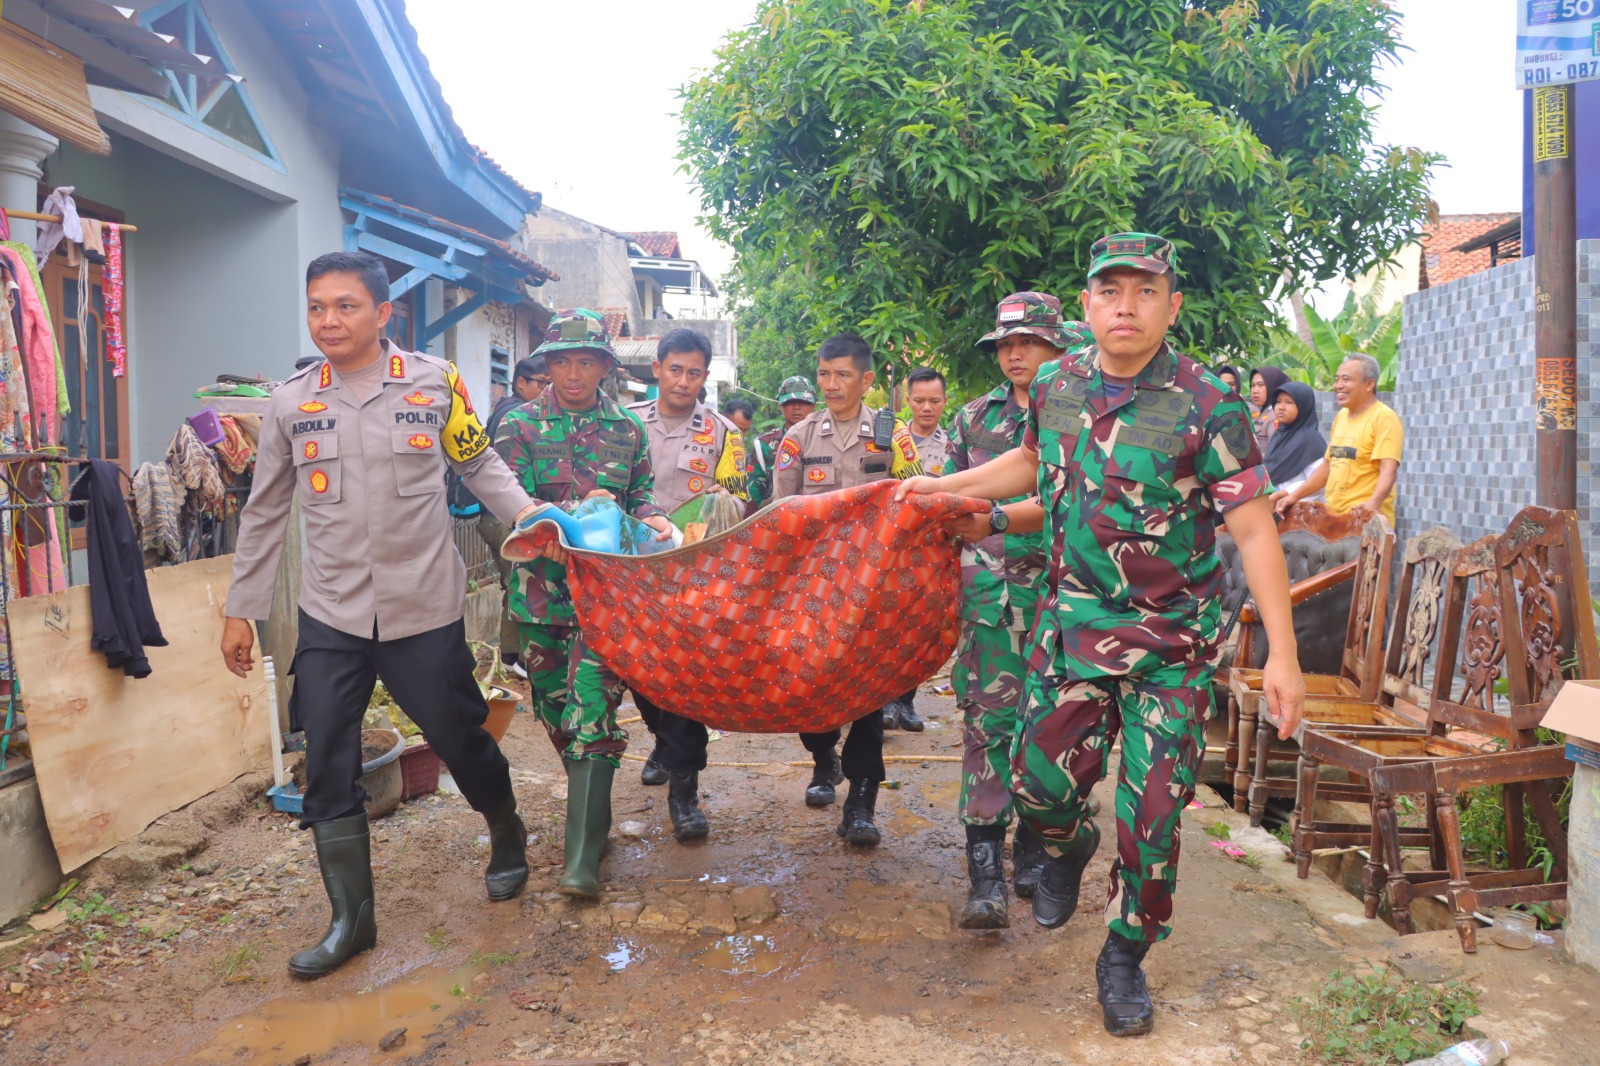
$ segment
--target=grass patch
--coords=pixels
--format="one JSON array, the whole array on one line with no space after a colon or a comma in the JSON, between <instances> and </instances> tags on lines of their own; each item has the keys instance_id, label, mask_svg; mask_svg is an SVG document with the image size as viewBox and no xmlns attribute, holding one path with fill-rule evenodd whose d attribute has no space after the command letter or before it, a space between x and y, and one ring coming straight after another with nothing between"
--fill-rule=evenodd
<instances>
[{"instance_id":1,"label":"grass patch","mask_svg":"<svg viewBox=\"0 0 1600 1066\"><path fill-rule=\"evenodd\" d=\"M469 966L501 966L513 962L517 957L517 953L503 953L476 951L468 958Z\"/></svg>"},{"instance_id":2,"label":"grass patch","mask_svg":"<svg viewBox=\"0 0 1600 1066\"><path fill-rule=\"evenodd\" d=\"M1205 833L1209 836L1221 840L1231 840L1231 831L1229 825L1225 822L1219 821L1205 826Z\"/></svg>"},{"instance_id":3,"label":"grass patch","mask_svg":"<svg viewBox=\"0 0 1600 1066\"><path fill-rule=\"evenodd\" d=\"M213 963L213 972L225 983L236 983L253 980L257 977L256 967L263 959L263 952L254 944L246 944L227 952Z\"/></svg>"},{"instance_id":4,"label":"grass patch","mask_svg":"<svg viewBox=\"0 0 1600 1066\"><path fill-rule=\"evenodd\" d=\"M1296 996L1287 1007L1304 1034L1300 1047L1320 1063L1356 1066L1386 1066L1406 1063L1429 1056L1457 1041L1467 1019L1478 1014L1478 989L1454 980L1442 986L1421 985L1402 980L1385 970L1373 968L1364 973L1333 972L1311 998Z\"/></svg>"},{"instance_id":5,"label":"grass patch","mask_svg":"<svg viewBox=\"0 0 1600 1066\"><path fill-rule=\"evenodd\" d=\"M1270 832L1278 841L1286 847L1292 849L1293 847L1293 835L1287 822L1271 829Z\"/></svg>"},{"instance_id":6,"label":"grass patch","mask_svg":"<svg viewBox=\"0 0 1600 1066\"><path fill-rule=\"evenodd\" d=\"M451 943L444 927L438 927L425 934L424 941L429 947L437 951L442 951Z\"/></svg>"}]
</instances>

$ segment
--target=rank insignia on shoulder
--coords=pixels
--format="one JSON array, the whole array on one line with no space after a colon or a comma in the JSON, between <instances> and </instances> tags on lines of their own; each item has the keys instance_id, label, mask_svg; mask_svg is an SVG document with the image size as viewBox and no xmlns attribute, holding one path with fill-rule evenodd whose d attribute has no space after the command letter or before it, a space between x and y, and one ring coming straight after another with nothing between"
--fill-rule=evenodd
<instances>
[{"instance_id":1,"label":"rank insignia on shoulder","mask_svg":"<svg viewBox=\"0 0 1600 1066\"><path fill-rule=\"evenodd\" d=\"M322 365L319 372L318 387L321 389L325 389L331 386L332 378L332 374L331 365L325 361Z\"/></svg>"},{"instance_id":2,"label":"rank insignia on shoulder","mask_svg":"<svg viewBox=\"0 0 1600 1066\"><path fill-rule=\"evenodd\" d=\"M316 459L320 451L318 443L314 440L306 442L303 448L303 454L305 459L310 460Z\"/></svg>"},{"instance_id":3,"label":"rank insignia on shoulder","mask_svg":"<svg viewBox=\"0 0 1600 1066\"><path fill-rule=\"evenodd\" d=\"M298 410L305 413L312 414L319 413L328 409L327 405L323 403L315 401L309 401L298 406Z\"/></svg>"},{"instance_id":4,"label":"rank insignia on shoulder","mask_svg":"<svg viewBox=\"0 0 1600 1066\"><path fill-rule=\"evenodd\" d=\"M393 379L399 379L405 377L406 373L405 361L403 357L397 354L391 356L389 363L389 376Z\"/></svg>"},{"instance_id":5,"label":"rank insignia on shoulder","mask_svg":"<svg viewBox=\"0 0 1600 1066\"><path fill-rule=\"evenodd\" d=\"M408 439L408 444L412 447L419 450L425 450L433 447L434 443L432 438L423 434L416 434Z\"/></svg>"},{"instance_id":6,"label":"rank insignia on shoulder","mask_svg":"<svg viewBox=\"0 0 1600 1066\"><path fill-rule=\"evenodd\" d=\"M328 477L325 472L318 470L311 473L309 480L310 487L315 494L322 494L327 492L330 486L330 482Z\"/></svg>"},{"instance_id":7,"label":"rank insignia on shoulder","mask_svg":"<svg viewBox=\"0 0 1600 1066\"><path fill-rule=\"evenodd\" d=\"M411 405L424 407L429 406L434 402L432 398L418 391L404 397L405 402Z\"/></svg>"}]
</instances>

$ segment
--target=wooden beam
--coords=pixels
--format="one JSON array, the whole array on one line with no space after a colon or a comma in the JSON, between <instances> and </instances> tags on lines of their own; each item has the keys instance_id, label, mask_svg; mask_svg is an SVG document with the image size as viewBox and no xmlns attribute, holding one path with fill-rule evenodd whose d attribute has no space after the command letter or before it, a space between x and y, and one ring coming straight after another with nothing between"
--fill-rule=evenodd
<instances>
[{"instance_id":1,"label":"wooden beam","mask_svg":"<svg viewBox=\"0 0 1600 1066\"><path fill-rule=\"evenodd\" d=\"M424 326L421 338L423 346L484 306L487 297L481 293L476 293L473 297L449 311L434 321Z\"/></svg>"}]
</instances>

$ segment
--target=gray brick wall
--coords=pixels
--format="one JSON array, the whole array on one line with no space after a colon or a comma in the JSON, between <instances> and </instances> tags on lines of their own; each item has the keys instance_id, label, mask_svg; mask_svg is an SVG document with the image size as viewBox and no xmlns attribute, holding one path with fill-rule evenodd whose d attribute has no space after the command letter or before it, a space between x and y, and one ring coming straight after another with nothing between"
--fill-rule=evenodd
<instances>
[{"instance_id":1,"label":"gray brick wall","mask_svg":"<svg viewBox=\"0 0 1600 1066\"><path fill-rule=\"evenodd\" d=\"M1395 406L1406 426L1405 453L1398 482L1397 531L1402 541L1436 524L1452 529L1464 540L1503 530L1518 509L1536 501L1533 399L1535 372L1533 337L1534 262L1530 257L1406 297ZM1600 591L1600 525L1594 503L1600 500L1600 451L1591 458L1590 440L1600 409L1600 239L1578 243L1578 497L1591 585Z\"/></svg>"}]
</instances>

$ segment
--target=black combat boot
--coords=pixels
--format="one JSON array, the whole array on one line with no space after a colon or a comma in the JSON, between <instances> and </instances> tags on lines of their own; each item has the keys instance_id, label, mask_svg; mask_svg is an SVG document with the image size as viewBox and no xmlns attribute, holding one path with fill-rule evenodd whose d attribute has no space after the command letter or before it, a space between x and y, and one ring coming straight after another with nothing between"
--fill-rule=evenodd
<instances>
[{"instance_id":1,"label":"black combat boot","mask_svg":"<svg viewBox=\"0 0 1600 1066\"><path fill-rule=\"evenodd\" d=\"M673 770L670 774L668 803L674 838L681 842L705 838L709 834L708 819L699 806L698 789L698 772Z\"/></svg>"},{"instance_id":2,"label":"black combat boot","mask_svg":"<svg viewBox=\"0 0 1600 1066\"><path fill-rule=\"evenodd\" d=\"M881 712L884 730L895 730L901 727L900 713L902 705L898 700L894 700L882 707Z\"/></svg>"},{"instance_id":3,"label":"black combat boot","mask_svg":"<svg viewBox=\"0 0 1600 1066\"><path fill-rule=\"evenodd\" d=\"M1019 820L1013 842L1012 856L1013 866L1013 886L1018 898L1032 898L1042 875L1046 854L1039 840L1023 821Z\"/></svg>"},{"instance_id":4,"label":"black combat boot","mask_svg":"<svg viewBox=\"0 0 1600 1066\"><path fill-rule=\"evenodd\" d=\"M836 753L831 750L824 753L814 754L814 767L812 777L805 793L805 802L807 806L818 807L834 804L836 797L835 787L844 780L840 761Z\"/></svg>"},{"instance_id":5,"label":"black combat boot","mask_svg":"<svg viewBox=\"0 0 1600 1066\"><path fill-rule=\"evenodd\" d=\"M373 885L370 861L370 840L367 816L364 813L312 826L319 867L332 912L328 928L318 945L292 955L287 967L296 977L315 978L331 973L350 958L373 947L376 941Z\"/></svg>"},{"instance_id":6,"label":"black combat boot","mask_svg":"<svg viewBox=\"0 0 1600 1066\"><path fill-rule=\"evenodd\" d=\"M985 930L1009 927L1007 890L1005 883L1002 853L1004 841L1004 827L970 826L968 830L967 860L970 885L967 900L959 915L958 926L964 929ZM994 830L999 830L995 840Z\"/></svg>"},{"instance_id":7,"label":"black combat boot","mask_svg":"<svg viewBox=\"0 0 1600 1066\"><path fill-rule=\"evenodd\" d=\"M669 778L669 772L659 761L659 745L657 744L652 750L641 770L640 776L641 784L645 786L657 786L668 783Z\"/></svg>"},{"instance_id":8,"label":"black combat boot","mask_svg":"<svg viewBox=\"0 0 1600 1066\"><path fill-rule=\"evenodd\" d=\"M1064 924L1072 917L1077 905L1082 876L1089 860L1096 850L1100 841L1100 833L1094 822L1087 822L1080 829L1076 838L1061 858L1045 856L1042 872L1033 899L1034 918L1037 923L1047 928L1056 928Z\"/></svg>"},{"instance_id":9,"label":"black combat boot","mask_svg":"<svg viewBox=\"0 0 1600 1066\"><path fill-rule=\"evenodd\" d=\"M489 897L493 902L512 899L523 887L529 875L529 869L526 857L526 829L516 810L515 797L509 797L500 807L485 814L489 832L491 853L484 879Z\"/></svg>"},{"instance_id":10,"label":"black combat boot","mask_svg":"<svg viewBox=\"0 0 1600 1066\"><path fill-rule=\"evenodd\" d=\"M836 832L850 843L861 846L875 846L881 841L881 835L873 820L879 784L876 780L851 779L843 809L841 822Z\"/></svg>"},{"instance_id":11,"label":"black combat boot","mask_svg":"<svg viewBox=\"0 0 1600 1066\"><path fill-rule=\"evenodd\" d=\"M922 732L925 728L925 722L917 713L914 707L915 689L913 692L897 701L899 710L899 727L903 730L911 732Z\"/></svg>"},{"instance_id":12,"label":"black combat boot","mask_svg":"<svg viewBox=\"0 0 1600 1066\"><path fill-rule=\"evenodd\" d=\"M1113 931L1108 936L1096 963L1098 998L1102 1007L1104 1027L1113 1036L1129 1036L1147 1034L1153 1027L1153 1006L1141 964L1150 947L1150 942L1130 940Z\"/></svg>"}]
</instances>

